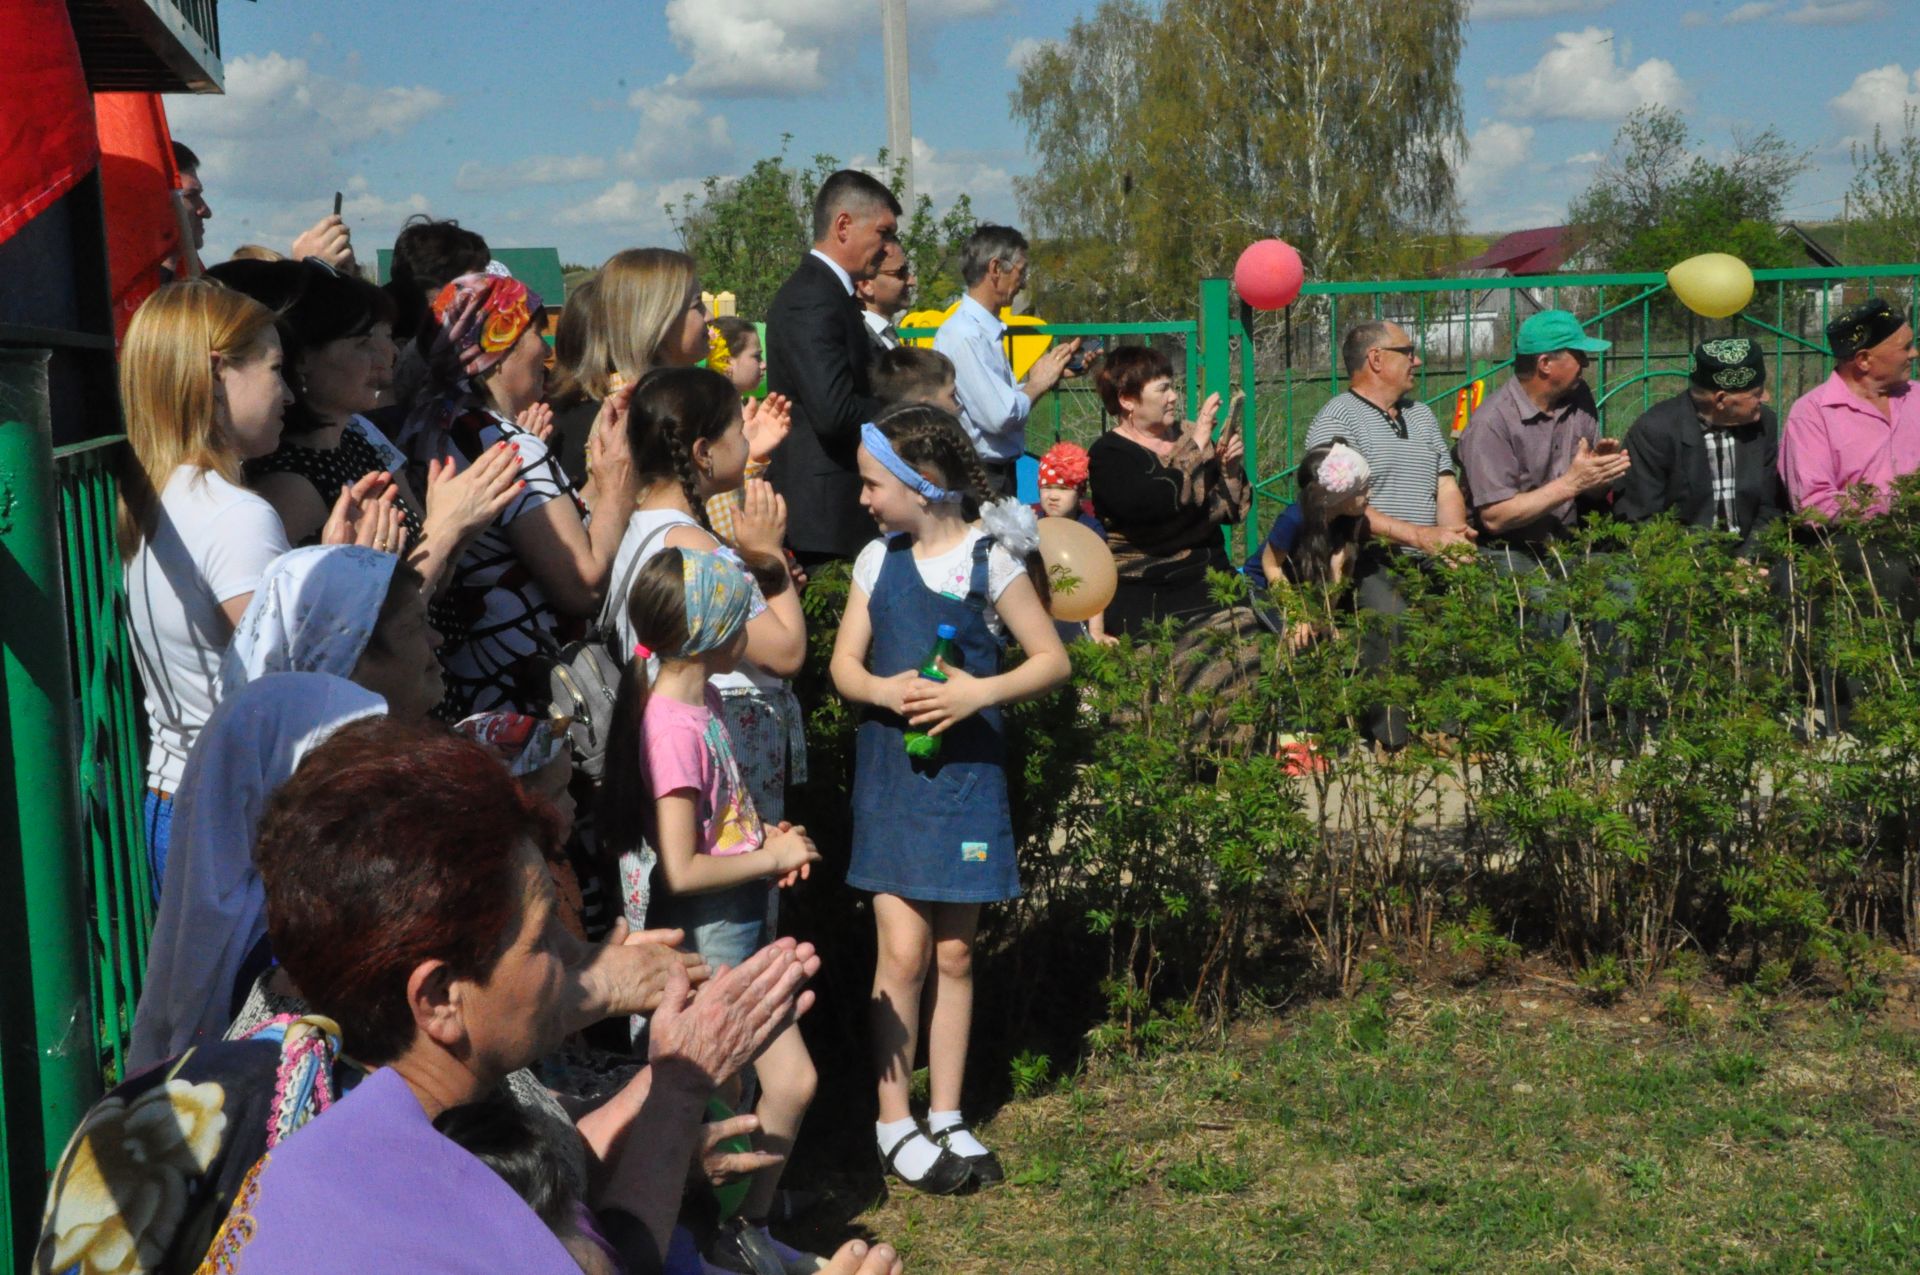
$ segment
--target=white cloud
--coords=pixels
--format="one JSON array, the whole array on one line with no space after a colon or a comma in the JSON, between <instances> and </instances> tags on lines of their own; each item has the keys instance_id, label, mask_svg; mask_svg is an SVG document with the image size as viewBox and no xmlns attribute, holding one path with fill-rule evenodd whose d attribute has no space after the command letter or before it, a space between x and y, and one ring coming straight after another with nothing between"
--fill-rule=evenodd
<instances>
[{"instance_id":1,"label":"white cloud","mask_svg":"<svg viewBox=\"0 0 1920 1275\"><path fill-rule=\"evenodd\" d=\"M1578 12L1594 11L1608 7L1612 0L1474 0L1469 17L1475 20L1496 20L1545 17Z\"/></svg>"},{"instance_id":2,"label":"white cloud","mask_svg":"<svg viewBox=\"0 0 1920 1275\"><path fill-rule=\"evenodd\" d=\"M665 241L672 233L672 218L667 208L677 209L686 196L699 194L703 183L695 179L682 179L660 183L642 183L623 178L593 197L560 210L552 219L559 225L601 229L632 243Z\"/></svg>"},{"instance_id":3,"label":"white cloud","mask_svg":"<svg viewBox=\"0 0 1920 1275\"><path fill-rule=\"evenodd\" d=\"M1882 0L1809 0L1801 8L1783 15L1785 22L1804 25L1846 25L1884 14L1886 10Z\"/></svg>"},{"instance_id":4,"label":"white cloud","mask_svg":"<svg viewBox=\"0 0 1920 1275\"><path fill-rule=\"evenodd\" d=\"M1556 33L1550 49L1531 70L1512 77L1489 77L1489 87L1504 90L1503 115L1536 119L1614 120L1646 105L1679 105L1688 93L1673 64L1657 57L1629 68L1630 50L1616 42L1612 29L1590 27L1578 32Z\"/></svg>"},{"instance_id":5,"label":"white cloud","mask_svg":"<svg viewBox=\"0 0 1920 1275\"><path fill-rule=\"evenodd\" d=\"M1012 178L1009 170L992 157L969 152L940 153L922 138L916 135L911 141L913 185L916 193L928 195L937 206L943 206L962 193L971 197L977 212L982 212L981 204L1011 190ZM848 161L849 167L879 173L877 156L861 155Z\"/></svg>"},{"instance_id":6,"label":"white cloud","mask_svg":"<svg viewBox=\"0 0 1920 1275\"><path fill-rule=\"evenodd\" d=\"M1022 70L1033 57L1044 49L1056 43L1055 41L1043 40L1032 37L1022 37L1013 41L1005 60L1005 67L1017 72Z\"/></svg>"},{"instance_id":7,"label":"white cloud","mask_svg":"<svg viewBox=\"0 0 1920 1275\"><path fill-rule=\"evenodd\" d=\"M833 83L840 64L853 49L878 41L881 26L876 4L849 4L842 0L738 0L722 6L707 0L666 0L665 13L671 40L690 61L686 72L668 79L665 88L715 97L799 96L823 91ZM1002 8L1002 0L910 0L910 22L914 27L977 16Z\"/></svg>"},{"instance_id":8,"label":"white cloud","mask_svg":"<svg viewBox=\"0 0 1920 1275\"><path fill-rule=\"evenodd\" d=\"M1782 7L1778 0L1753 0L1753 2L1741 4L1726 14L1722 19L1722 25L1732 26L1759 20L1772 15Z\"/></svg>"},{"instance_id":9,"label":"white cloud","mask_svg":"<svg viewBox=\"0 0 1920 1275\"><path fill-rule=\"evenodd\" d=\"M1490 196L1504 189L1508 175L1531 160L1534 129L1530 126L1516 125L1498 121L1487 121L1475 130L1468 140L1464 153L1456 153L1452 157L1457 192L1470 222L1476 222L1485 216Z\"/></svg>"},{"instance_id":10,"label":"white cloud","mask_svg":"<svg viewBox=\"0 0 1920 1275\"><path fill-rule=\"evenodd\" d=\"M606 174L607 161L601 156L581 154L577 155L536 155L493 165L478 161L468 161L462 164L454 179L455 188L462 191L503 191L569 184L596 179Z\"/></svg>"},{"instance_id":11,"label":"white cloud","mask_svg":"<svg viewBox=\"0 0 1920 1275\"><path fill-rule=\"evenodd\" d=\"M1903 128L1907 110L1920 107L1920 67L1909 75L1900 64L1895 63L1861 72L1848 89L1830 101L1829 105L1858 125L1861 136L1869 135L1875 126L1895 135Z\"/></svg>"},{"instance_id":12,"label":"white cloud","mask_svg":"<svg viewBox=\"0 0 1920 1275\"><path fill-rule=\"evenodd\" d=\"M733 143L726 116L712 112L693 98L664 86L635 89L627 103L641 113L633 145L619 155L620 170L645 177L681 177L707 173L732 159Z\"/></svg>"},{"instance_id":13,"label":"white cloud","mask_svg":"<svg viewBox=\"0 0 1920 1275\"><path fill-rule=\"evenodd\" d=\"M425 86L376 86L316 72L305 59L270 53L238 56L226 64L225 94L172 96L168 103L171 130L200 154L208 184L234 196L268 198L303 196L318 199L316 191L340 185L345 155L380 136L399 136L450 102L441 92Z\"/></svg>"}]
</instances>

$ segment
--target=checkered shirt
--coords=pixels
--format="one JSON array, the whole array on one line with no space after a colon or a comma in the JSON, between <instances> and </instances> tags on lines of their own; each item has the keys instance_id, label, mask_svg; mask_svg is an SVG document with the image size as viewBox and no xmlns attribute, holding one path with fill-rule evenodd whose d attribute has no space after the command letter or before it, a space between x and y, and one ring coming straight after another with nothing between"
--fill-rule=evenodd
<instances>
[{"instance_id":1,"label":"checkered shirt","mask_svg":"<svg viewBox=\"0 0 1920 1275\"><path fill-rule=\"evenodd\" d=\"M1731 430L1706 427L1703 422L1703 433L1714 498L1716 526L1736 536L1743 534L1739 519L1736 497L1735 464L1735 439Z\"/></svg>"}]
</instances>

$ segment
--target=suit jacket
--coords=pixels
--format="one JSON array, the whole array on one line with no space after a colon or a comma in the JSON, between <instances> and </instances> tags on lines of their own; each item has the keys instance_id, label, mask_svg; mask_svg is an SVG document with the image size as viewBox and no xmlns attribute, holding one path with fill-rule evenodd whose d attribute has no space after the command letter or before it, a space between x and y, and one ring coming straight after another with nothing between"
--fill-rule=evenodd
<instances>
[{"instance_id":1,"label":"suit jacket","mask_svg":"<svg viewBox=\"0 0 1920 1275\"><path fill-rule=\"evenodd\" d=\"M810 253L776 293L766 314L768 390L786 394L792 402L792 431L771 462L769 477L789 503L789 540L799 552L851 557L878 533L875 524L859 504L860 484L856 460L860 424L873 419L883 405L871 395L869 371L874 352L861 309L829 266Z\"/></svg>"},{"instance_id":2,"label":"suit jacket","mask_svg":"<svg viewBox=\"0 0 1920 1275\"><path fill-rule=\"evenodd\" d=\"M1624 443L1633 465L1615 489L1614 515L1624 521L1638 522L1669 511L1689 526L1712 527L1716 517L1711 475L1703 428L1688 393L1684 392L1651 408L1631 425ZM1785 503L1777 466L1779 430L1776 414L1765 406L1757 423L1733 429L1734 446L1735 503L1741 527L1741 553L1752 552L1765 528L1782 513Z\"/></svg>"}]
</instances>

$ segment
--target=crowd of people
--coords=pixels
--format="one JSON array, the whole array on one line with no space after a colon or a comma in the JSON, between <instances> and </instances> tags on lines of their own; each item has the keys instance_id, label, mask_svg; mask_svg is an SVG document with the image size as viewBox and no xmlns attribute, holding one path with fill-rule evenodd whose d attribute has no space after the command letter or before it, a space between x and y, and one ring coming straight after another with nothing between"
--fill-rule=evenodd
<instances>
[{"instance_id":1,"label":"crowd of people","mask_svg":"<svg viewBox=\"0 0 1920 1275\"><path fill-rule=\"evenodd\" d=\"M945 1195L1001 1181L1006 1171L963 1111L980 907L1018 896L1003 709L1070 678L1063 638L1109 641L1218 610L1208 573L1233 568L1220 530L1244 518L1249 493L1239 407L1211 396L1189 422L1168 356L1144 345L1109 350L1091 372L1112 426L1088 450L1060 443L1040 458L1038 510L1014 497L1032 403L1086 366L1077 340L1056 344L1016 378L1001 314L1026 283L1028 243L1010 227L980 226L960 256L965 295L930 347L902 343L892 325L916 284L887 186L847 169L820 185L808 251L756 325L706 313L697 261L671 248L628 248L572 289L558 320L471 228L417 216L398 235L388 284L363 279L344 223L328 217L286 255L260 246L160 288L133 316L120 356L130 453L121 523L130 628L151 733L145 816L158 910L124 1083L90 1113L52 1179L41 1269L304 1269L898 1271L891 1248L854 1242L823 1258L775 1240L784 1170L818 1081L798 1024L819 959L804 935L778 937L784 890L849 888L870 896L878 947L869 1010L877 1159L905 1187ZM1370 320L1344 334L1347 386L1312 421L1293 503L1243 568L1259 590L1321 585L1382 614L1405 609L1389 564L1477 550L1522 573L1596 508L1630 521L1668 513L1751 543L1785 508L1821 510L1920 466L1920 402L1908 380L1913 331L1882 301L1834 321L1835 375L1775 424L1758 345L1722 338L1695 350L1689 390L1645 414L1619 443L1601 438L1583 369L1604 343L1562 310L1533 315L1518 331L1514 378L1478 408L1456 451L1414 390L1419 348L1398 325ZM800 590L836 560L852 575L829 675L859 716L846 879L820 880L821 849L785 816L789 787L806 779L804 713L791 684L809 647ZM1035 512L1079 520L1111 545L1119 586L1105 613L1080 626L1054 622ZM1405 742L1405 713L1382 709L1368 726L1384 747ZM212 215L191 154L181 149L187 211ZM1326 624L1292 616L1281 631L1296 649L1325 637ZM909 1080L924 1049L930 1101L915 1114ZM1393 658L1389 627L1361 651L1374 666Z\"/></svg>"},{"instance_id":2,"label":"crowd of people","mask_svg":"<svg viewBox=\"0 0 1920 1275\"><path fill-rule=\"evenodd\" d=\"M1735 336L1703 340L1691 351L1685 390L1645 410L1617 440L1603 437L1586 371L1591 355L1610 348L1568 311L1546 310L1528 317L1517 330L1512 378L1484 399L1453 446L1429 408L1411 397L1421 359L1412 337L1392 321L1366 320L1344 333L1342 357L1349 381L1312 419L1297 476L1299 498L1280 515L1243 570L1259 590L1278 572L1290 581L1333 585L1351 607L1392 617L1407 606L1391 569L1396 558L1423 567L1475 549L1497 569L1521 576L1541 571L1588 517L1602 513L1629 524L1660 517L1728 537L1759 576L1785 586L1764 564L1765 531L1785 513L1808 514L1815 524L1885 513L1894 481L1920 469L1920 394L1911 378L1916 351L1913 326L1883 297L1846 307L1825 327L1833 373L1792 404L1783 429L1772 407L1766 359L1759 342ZM1838 546L1844 563L1910 622L1920 618L1920 587L1905 556L1866 544L1843 525L1819 532ZM1382 708L1366 723L1376 744L1397 749L1408 738L1404 712ZM1390 623L1370 627L1362 638L1361 662L1379 668L1390 658L1396 629ZM1313 625L1297 620L1286 630L1296 647L1315 639ZM1825 705L1830 728L1846 720L1843 699Z\"/></svg>"}]
</instances>

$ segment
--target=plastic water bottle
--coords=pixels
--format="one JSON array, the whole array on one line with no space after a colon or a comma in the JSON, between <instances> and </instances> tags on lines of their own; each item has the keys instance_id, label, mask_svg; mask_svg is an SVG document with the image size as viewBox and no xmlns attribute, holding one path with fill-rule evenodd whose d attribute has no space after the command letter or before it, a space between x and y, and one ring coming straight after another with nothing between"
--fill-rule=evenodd
<instances>
[{"instance_id":1,"label":"plastic water bottle","mask_svg":"<svg viewBox=\"0 0 1920 1275\"><path fill-rule=\"evenodd\" d=\"M920 678L943 683L949 679L939 666L943 660L950 665L956 663L954 644L957 634L956 626L949 624L937 625L937 641L918 670ZM921 760L932 759L940 753L942 737L909 727L903 735L903 746L909 757Z\"/></svg>"}]
</instances>

